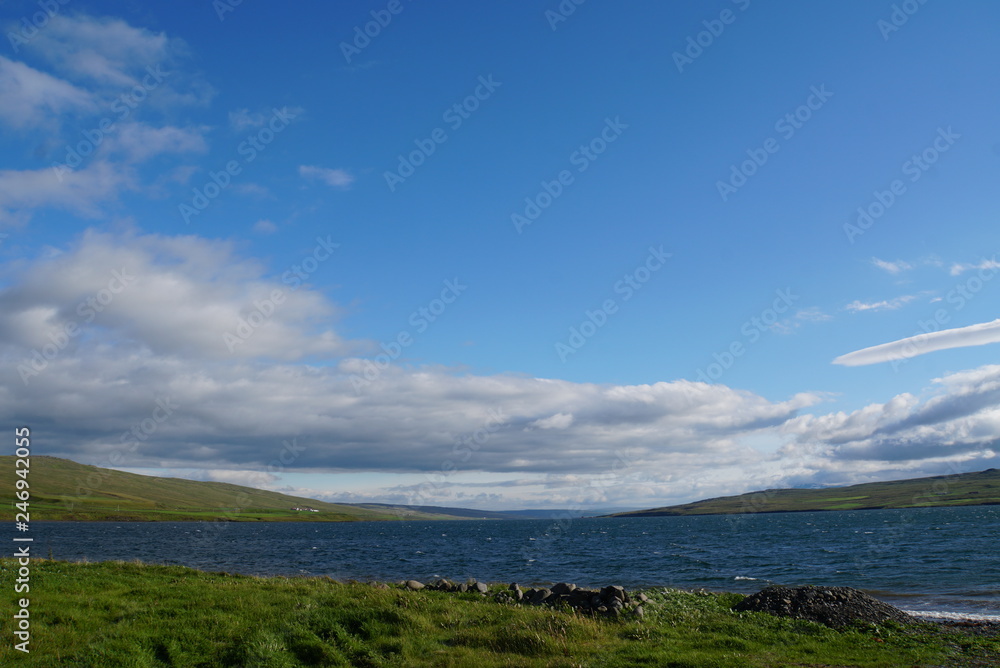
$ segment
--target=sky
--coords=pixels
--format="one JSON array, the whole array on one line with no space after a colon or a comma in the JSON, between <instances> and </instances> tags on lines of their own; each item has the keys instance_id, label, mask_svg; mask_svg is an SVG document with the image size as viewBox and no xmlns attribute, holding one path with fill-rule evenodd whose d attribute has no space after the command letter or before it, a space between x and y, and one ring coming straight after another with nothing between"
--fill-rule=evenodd
<instances>
[{"instance_id":1,"label":"sky","mask_svg":"<svg viewBox=\"0 0 1000 668\"><path fill-rule=\"evenodd\" d=\"M32 428L34 452L127 471L238 483L333 501L498 508L651 508L764 488L825 486L981 470L996 466L1000 425L998 180L1000 169L998 5L989 1L796 3L741 0L682 3L563 0L487 3L392 0L360 3L13 1L0 10L0 335L0 416L5 424Z\"/></svg>"}]
</instances>

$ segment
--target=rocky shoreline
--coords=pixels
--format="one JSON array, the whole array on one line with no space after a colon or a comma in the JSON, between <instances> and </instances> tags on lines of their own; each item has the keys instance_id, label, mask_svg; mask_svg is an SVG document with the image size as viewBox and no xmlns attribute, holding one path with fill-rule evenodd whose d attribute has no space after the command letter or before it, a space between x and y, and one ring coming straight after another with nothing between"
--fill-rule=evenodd
<instances>
[{"instance_id":1,"label":"rocky shoreline","mask_svg":"<svg viewBox=\"0 0 1000 668\"><path fill-rule=\"evenodd\" d=\"M882 624L890 622L906 625L924 624L931 628L958 631L971 635L1000 638L1000 621L940 619L916 617L853 588L804 586L798 587L770 586L733 605L733 612L758 612L816 622L840 630L859 624ZM489 584L471 578L462 584L446 579L437 579L426 584L416 580L400 581L393 586L410 591L426 590L453 593L475 593L507 605L528 605L567 609L583 615L641 620L655 603L642 591L630 592L618 585L609 585L598 589L579 587L571 583L560 582L547 587L522 587L519 583ZM372 582L372 587L389 588L388 584Z\"/></svg>"}]
</instances>

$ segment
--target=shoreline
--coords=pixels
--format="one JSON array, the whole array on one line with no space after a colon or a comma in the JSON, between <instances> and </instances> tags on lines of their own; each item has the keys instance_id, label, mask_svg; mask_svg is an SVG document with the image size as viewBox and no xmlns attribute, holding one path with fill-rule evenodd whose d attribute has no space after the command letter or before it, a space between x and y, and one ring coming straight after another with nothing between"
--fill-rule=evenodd
<instances>
[{"instance_id":1,"label":"shoreline","mask_svg":"<svg viewBox=\"0 0 1000 668\"><path fill-rule=\"evenodd\" d=\"M891 592L854 587L859 591L888 604L922 621L946 626L966 624L980 624L995 628L996 634L1000 636L1000 605L993 612L987 612L941 609L936 608L920 609L899 602L905 599L918 600L935 596L935 594L895 594ZM307 573L249 572L191 566L184 564L142 560L137 558L129 560L116 559L86 560L36 558L36 561L60 562L75 564L98 564L107 563L136 564L148 566L184 567L203 574L224 574L232 576L316 580L330 580L344 584L350 583L376 585L397 586L404 583L407 579L394 579L332 576L327 574ZM690 593L707 593L715 595L735 595L746 596L772 586L798 586L794 585L780 585L769 581L752 579L762 584L751 591L740 591L694 585L690 586L671 584L644 584L624 587L630 591L639 592L662 591L666 590ZM551 587L566 580L534 579L520 582L523 586L536 587ZM492 587L507 586L510 582L489 580L485 583ZM584 582L584 587L601 587L596 583ZM429 580L439 580L442 576L432 575ZM814 585L820 588L827 585Z\"/></svg>"}]
</instances>

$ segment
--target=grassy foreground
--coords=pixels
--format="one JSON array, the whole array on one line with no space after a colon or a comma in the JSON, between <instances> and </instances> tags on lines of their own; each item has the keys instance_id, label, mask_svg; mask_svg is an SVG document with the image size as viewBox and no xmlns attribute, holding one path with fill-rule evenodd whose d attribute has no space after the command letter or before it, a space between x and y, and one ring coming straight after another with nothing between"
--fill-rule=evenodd
<instances>
[{"instance_id":1,"label":"grassy foreground","mask_svg":"<svg viewBox=\"0 0 1000 668\"><path fill-rule=\"evenodd\" d=\"M14 651L10 631L16 562L6 558L0 561L4 584L4 637L0 652L0 666L92 666L96 667L197 666L285 667L296 666L648 666L736 668L746 666L1000 666L996 641L932 630L874 627L838 632L813 623L775 618L761 613L732 613L728 608L743 597L736 594L702 594L659 589L647 593L653 600L644 619L616 620L587 618L568 611L506 605L480 595L378 588L363 584L340 583L324 578L262 578L202 572L180 567L118 562L82 563L36 560L31 563L31 654Z\"/></svg>"}]
</instances>

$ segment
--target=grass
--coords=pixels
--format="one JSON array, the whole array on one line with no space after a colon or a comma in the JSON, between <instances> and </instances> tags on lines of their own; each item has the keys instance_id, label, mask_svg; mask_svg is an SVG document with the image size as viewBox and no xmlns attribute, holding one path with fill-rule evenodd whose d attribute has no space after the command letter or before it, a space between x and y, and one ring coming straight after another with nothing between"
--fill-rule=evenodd
<instances>
[{"instance_id":1,"label":"grass","mask_svg":"<svg viewBox=\"0 0 1000 668\"><path fill-rule=\"evenodd\" d=\"M981 472L871 483L825 489L774 489L735 496L714 498L686 504L618 514L613 516L630 517L813 511L877 509L894 509L927 507L1000 504L1000 469L991 469Z\"/></svg>"},{"instance_id":2,"label":"grass","mask_svg":"<svg viewBox=\"0 0 1000 668\"><path fill-rule=\"evenodd\" d=\"M736 594L704 594L660 589L647 592L653 600L644 619L615 620L589 618L569 611L501 604L480 595L378 588L320 578L265 578L202 572L182 567L119 562L83 563L37 560L31 563L31 654L14 651L8 636L0 648L0 665L88 667L218 666L275 667L311 666L643 666L733 668L775 666L1000 666L1000 653L994 641L919 627L867 627L840 632L812 623L776 618L759 613L733 613L728 608L743 597ZM3 558L0 567L5 582L13 582L16 562ZM3 610L5 620L14 613Z\"/></svg>"}]
</instances>

